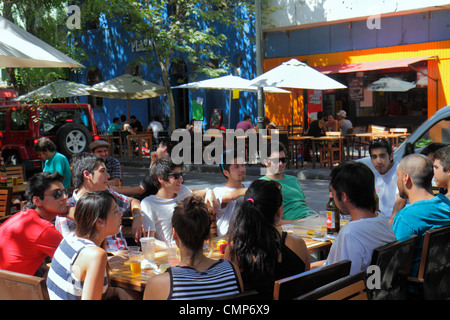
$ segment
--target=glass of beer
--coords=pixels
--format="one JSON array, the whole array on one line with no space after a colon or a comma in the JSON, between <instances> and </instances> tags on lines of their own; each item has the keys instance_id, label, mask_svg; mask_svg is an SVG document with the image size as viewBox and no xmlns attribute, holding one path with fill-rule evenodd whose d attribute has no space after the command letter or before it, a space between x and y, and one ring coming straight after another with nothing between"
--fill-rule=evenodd
<instances>
[{"instance_id":1,"label":"glass of beer","mask_svg":"<svg viewBox=\"0 0 450 320\"><path fill-rule=\"evenodd\" d=\"M130 251L128 254L128 255L130 266L132 276L137 276L141 275L141 266L142 252L138 251Z\"/></svg>"}]
</instances>

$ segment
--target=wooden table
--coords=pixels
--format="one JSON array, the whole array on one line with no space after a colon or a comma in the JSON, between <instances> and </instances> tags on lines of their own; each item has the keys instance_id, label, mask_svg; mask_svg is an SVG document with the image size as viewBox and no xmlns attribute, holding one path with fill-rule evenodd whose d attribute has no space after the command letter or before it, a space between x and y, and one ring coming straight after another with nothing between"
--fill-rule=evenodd
<instances>
[{"instance_id":1,"label":"wooden table","mask_svg":"<svg viewBox=\"0 0 450 320\"><path fill-rule=\"evenodd\" d=\"M7 185L13 188L12 195L15 196L24 195L25 192L27 187L27 183L25 182L20 184L13 186L15 185Z\"/></svg>"},{"instance_id":2,"label":"wooden table","mask_svg":"<svg viewBox=\"0 0 450 320\"><path fill-rule=\"evenodd\" d=\"M138 151L139 159L142 160L142 152L143 140L152 140L153 134L149 134L145 133L147 134L128 135L127 137L127 141L128 157L131 161L133 152L132 147L132 141L130 140L137 140L138 142Z\"/></svg>"},{"instance_id":3,"label":"wooden table","mask_svg":"<svg viewBox=\"0 0 450 320\"><path fill-rule=\"evenodd\" d=\"M363 133L347 134L347 145L349 146L351 142L353 148L356 139L358 139L358 143L362 145L363 143L368 145L370 141L375 139L384 137L388 139L392 147L397 147L401 138L406 138L412 134L408 133L383 133L377 132L375 133ZM361 158L361 151L358 147L358 158Z\"/></svg>"},{"instance_id":4,"label":"wooden table","mask_svg":"<svg viewBox=\"0 0 450 320\"><path fill-rule=\"evenodd\" d=\"M327 148L331 150L331 146L333 142L338 142L340 145L341 153L343 149L342 146L342 142L344 138L345 137L339 136L321 136L319 137L315 137L311 138L312 142L313 150L313 169L315 168L316 156L315 158L316 150L316 143L318 142L322 142L322 141L326 142L328 147ZM329 160L330 158L329 162L330 170L332 167L332 158L330 154Z\"/></svg>"},{"instance_id":5,"label":"wooden table","mask_svg":"<svg viewBox=\"0 0 450 320\"><path fill-rule=\"evenodd\" d=\"M111 285L140 292L144 292L147 281L155 275L153 269L142 269L140 276L132 276L128 260L115 259L117 260L110 261L111 272L110 270L110 279ZM313 239L305 233L307 232L300 228L293 228L293 232L288 231L289 233L293 233L298 235L303 233L307 236L304 239L308 248L310 253L317 252L328 252L331 245L331 241L325 241ZM157 265L159 266L168 262L168 250L166 249L155 252L155 260ZM212 243L214 248L212 252L208 249L204 249L204 254L214 259L220 259L224 257L215 249L215 245L219 240L225 237L219 237L213 239Z\"/></svg>"}]
</instances>

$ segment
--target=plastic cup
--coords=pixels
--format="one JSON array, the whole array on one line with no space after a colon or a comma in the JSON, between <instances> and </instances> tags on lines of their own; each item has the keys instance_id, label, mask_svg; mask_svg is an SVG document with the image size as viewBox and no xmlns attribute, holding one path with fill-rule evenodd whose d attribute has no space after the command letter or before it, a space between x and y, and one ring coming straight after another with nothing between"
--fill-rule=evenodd
<instances>
[{"instance_id":1,"label":"plastic cup","mask_svg":"<svg viewBox=\"0 0 450 320\"><path fill-rule=\"evenodd\" d=\"M128 250L131 252L132 251L140 251L140 247L138 246L128 246Z\"/></svg>"},{"instance_id":2,"label":"plastic cup","mask_svg":"<svg viewBox=\"0 0 450 320\"><path fill-rule=\"evenodd\" d=\"M155 260L155 238L153 237L143 237L139 240L141 241L142 251L145 259L150 260L148 261L154 262Z\"/></svg>"},{"instance_id":3,"label":"plastic cup","mask_svg":"<svg viewBox=\"0 0 450 320\"><path fill-rule=\"evenodd\" d=\"M137 276L141 275L141 264L142 252L138 251L130 251L128 254L128 255L130 266L132 276Z\"/></svg>"}]
</instances>

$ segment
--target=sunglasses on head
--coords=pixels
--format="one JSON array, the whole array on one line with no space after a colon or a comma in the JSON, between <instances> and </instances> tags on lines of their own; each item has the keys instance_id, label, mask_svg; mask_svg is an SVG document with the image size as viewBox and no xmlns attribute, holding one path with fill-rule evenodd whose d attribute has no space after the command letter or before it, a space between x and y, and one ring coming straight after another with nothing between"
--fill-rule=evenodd
<instances>
[{"instance_id":1,"label":"sunglasses on head","mask_svg":"<svg viewBox=\"0 0 450 320\"><path fill-rule=\"evenodd\" d=\"M57 200L59 199L64 195L68 196L68 193L66 189L56 189L56 191L55 189L51 195L52 196Z\"/></svg>"},{"instance_id":2,"label":"sunglasses on head","mask_svg":"<svg viewBox=\"0 0 450 320\"><path fill-rule=\"evenodd\" d=\"M184 172L177 172L175 173L169 173L169 176L173 176L173 178L177 180L181 178L179 177L184 178L185 174Z\"/></svg>"}]
</instances>

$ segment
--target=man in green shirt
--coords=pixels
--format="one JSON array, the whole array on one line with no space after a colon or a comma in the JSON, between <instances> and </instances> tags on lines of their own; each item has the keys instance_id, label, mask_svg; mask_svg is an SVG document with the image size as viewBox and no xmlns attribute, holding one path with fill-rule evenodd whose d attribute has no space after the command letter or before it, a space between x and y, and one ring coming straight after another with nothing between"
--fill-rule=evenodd
<instances>
[{"instance_id":1,"label":"man in green shirt","mask_svg":"<svg viewBox=\"0 0 450 320\"><path fill-rule=\"evenodd\" d=\"M65 188L71 187L71 171L69 162L67 158L62 154L56 151L58 147L49 139L44 137L39 139L33 147L34 152L38 154L41 159L45 161L44 166L43 172L58 172L64 176L64 182L63 184Z\"/></svg>"},{"instance_id":2,"label":"man in green shirt","mask_svg":"<svg viewBox=\"0 0 450 320\"><path fill-rule=\"evenodd\" d=\"M264 163L266 166L266 175L260 178L260 179L277 181L282 186L283 206L283 214L281 223L289 223L306 217L315 213L307 206L304 193L298 179L294 176L286 175L283 173L286 167L287 160L286 155L287 154L286 149L282 143L274 143L267 146L267 151L268 159L264 159Z\"/></svg>"}]
</instances>

